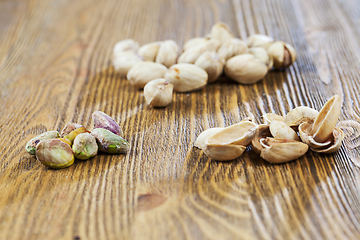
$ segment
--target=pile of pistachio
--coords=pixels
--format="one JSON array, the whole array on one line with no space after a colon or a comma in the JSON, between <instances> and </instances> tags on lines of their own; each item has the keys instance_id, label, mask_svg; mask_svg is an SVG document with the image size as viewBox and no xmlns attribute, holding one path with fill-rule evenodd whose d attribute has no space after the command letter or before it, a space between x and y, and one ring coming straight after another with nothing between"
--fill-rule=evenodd
<instances>
[{"instance_id":1,"label":"pile of pistachio","mask_svg":"<svg viewBox=\"0 0 360 240\"><path fill-rule=\"evenodd\" d=\"M37 160L47 167L57 169L65 168L71 166L76 158L80 160L86 160L95 156L100 151L113 154L125 153L129 148L128 142L122 138L123 132L121 128L111 117L104 113L96 110L92 115L92 117L94 124L94 128L91 132L81 125L76 123L70 123L65 126L60 133L57 131L47 131L33 138L27 143L25 148L28 153L35 155Z\"/></svg>"},{"instance_id":2,"label":"pile of pistachio","mask_svg":"<svg viewBox=\"0 0 360 240\"><path fill-rule=\"evenodd\" d=\"M190 39L184 44L182 53L176 41L170 40L149 43L140 47L136 41L129 39L118 42L113 49L113 57L112 61L114 68L120 75L125 76L133 86L140 89L144 88L144 96L148 105L155 107L164 107L171 103L173 91L182 92L188 92L201 89L208 83L216 81L223 72L231 79L241 84L253 84L264 78L271 68L277 69L289 67L296 60L296 52L294 48L285 42L275 40L269 36L256 34L248 37L247 43L233 35L228 26L223 23L218 23L212 26L210 34L204 37Z\"/></svg>"},{"instance_id":3,"label":"pile of pistachio","mask_svg":"<svg viewBox=\"0 0 360 240\"><path fill-rule=\"evenodd\" d=\"M341 102L339 96L335 95L327 101L320 111L304 106L297 107L289 112L285 117L272 113L265 114L263 117L265 124L258 125L247 119L225 128L211 128L201 133L198 137L194 145L204 151L207 156L214 160L224 161L236 159L241 156L249 145L251 144L254 151L259 154L262 158L271 163L284 163L298 158L305 154L309 147L313 152L324 153L332 153L338 150L341 146L344 135L343 131L336 126L340 114Z\"/></svg>"}]
</instances>

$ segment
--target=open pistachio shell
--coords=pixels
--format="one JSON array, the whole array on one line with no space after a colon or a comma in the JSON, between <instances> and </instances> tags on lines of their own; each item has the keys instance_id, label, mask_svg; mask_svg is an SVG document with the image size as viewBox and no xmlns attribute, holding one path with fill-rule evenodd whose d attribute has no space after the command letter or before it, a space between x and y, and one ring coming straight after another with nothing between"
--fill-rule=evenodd
<instances>
[{"instance_id":1,"label":"open pistachio shell","mask_svg":"<svg viewBox=\"0 0 360 240\"><path fill-rule=\"evenodd\" d=\"M200 149L204 150L206 146L205 142L208 137L224 129L225 128L219 127L217 128L211 128L204 131L198 136L194 144L194 146Z\"/></svg>"},{"instance_id":2,"label":"open pistachio shell","mask_svg":"<svg viewBox=\"0 0 360 240\"><path fill-rule=\"evenodd\" d=\"M262 117L264 121L264 122L270 124L272 121L277 120L275 121L280 121L284 122L284 117L274 113L268 113L263 115L262 116Z\"/></svg>"},{"instance_id":3,"label":"open pistachio shell","mask_svg":"<svg viewBox=\"0 0 360 240\"><path fill-rule=\"evenodd\" d=\"M65 168L71 166L74 162L74 157L73 152L70 145L58 139L47 139L42 141L37 145L36 150L36 158L45 166L51 168L58 169Z\"/></svg>"},{"instance_id":4,"label":"open pistachio shell","mask_svg":"<svg viewBox=\"0 0 360 240\"><path fill-rule=\"evenodd\" d=\"M306 121L313 121L319 114L320 113L316 110L312 108L304 106L300 106L291 110L285 117L285 123L289 126L298 126L302 123Z\"/></svg>"},{"instance_id":5,"label":"open pistachio shell","mask_svg":"<svg viewBox=\"0 0 360 240\"><path fill-rule=\"evenodd\" d=\"M331 143L330 139L323 142L319 142L315 141L313 137L310 133L311 129L312 129L313 123L311 122L302 122L304 123L300 124L299 129L298 127L300 137L302 141L308 145L312 149L316 149L326 147L330 145Z\"/></svg>"},{"instance_id":6,"label":"open pistachio shell","mask_svg":"<svg viewBox=\"0 0 360 240\"><path fill-rule=\"evenodd\" d=\"M60 136L59 132L55 131L48 131L43 133L39 135L38 135L33 138L27 143L25 148L28 153L32 155L35 155L36 151L36 147L39 142L46 139L50 139L59 138Z\"/></svg>"},{"instance_id":7,"label":"open pistachio shell","mask_svg":"<svg viewBox=\"0 0 360 240\"><path fill-rule=\"evenodd\" d=\"M214 160L222 161L226 161L235 159L241 156L246 149L246 146L239 145L223 144L206 144L204 151L207 156Z\"/></svg>"},{"instance_id":8,"label":"open pistachio shell","mask_svg":"<svg viewBox=\"0 0 360 240\"><path fill-rule=\"evenodd\" d=\"M336 152L340 148L345 135L343 131L339 128L335 127L332 134L331 139L331 144L330 144L327 146L315 149L311 148L314 152L323 153L331 153Z\"/></svg>"},{"instance_id":9,"label":"open pistachio shell","mask_svg":"<svg viewBox=\"0 0 360 240\"><path fill-rule=\"evenodd\" d=\"M282 121L279 121L275 120L271 122L269 126L271 134L275 139L289 139L293 140L300 141L300 139L296 132Z\"/></svg>"},{"instance_id":10,"label":"open pistachio shell","mask_svg":"<svg viewBox=\"0 0 360 240\"><path fill-rule=\"evenodd\" d=\"M280 41L276 41L271 44L267 49L268 53L272 56L273 60L273 65L275 69L286 68L293 64L293 63L296 59L296 52L294 48L290 45L284 42Z\"/></svg>"},{"instance_id":11,"label":"open pistachio shell","mask_svg":"<svg viewBox=\"0 0 360 240\"><path fill-rule=\"evenodd\" d=\"M300 157L306 153L308 149L308 145L301 142L287 139L276 139L268 137L260 140L260 142L264 147L261 151L260 156L267 161L271 163L282 163L290 161L296 159Z\"/></svg>"},{"instance_id":12,"label":"open pistachio shell","mask_svg":"<svg viewBox=\"0 0 360 240\"><path fill-rule=\"evenodd\" d=\"M251 143L254 151L255 152L258 154L260 154L262 149L265 148L261 145L260 140L267 137L271 137L271 134L269 129L269 125L265 124L260 124L262 125L259 125L256 131L254 138L253 138Z\"/></svg>"},{"instance_id":13,"label":"open pistachio shell","mask_svg":"<svg viewBox=\"0 0 360 240\"><path fill-rule=\"evenodd\" d=\"M331 135L338 119L340 114L341 104L341 100L339 96L335 95L327 101L319 113L319 114L314 121L311 132L309 133L314 136L313 137L316 142L321 142L319 143L326 141Z\"/></svg>"}]
</instances>

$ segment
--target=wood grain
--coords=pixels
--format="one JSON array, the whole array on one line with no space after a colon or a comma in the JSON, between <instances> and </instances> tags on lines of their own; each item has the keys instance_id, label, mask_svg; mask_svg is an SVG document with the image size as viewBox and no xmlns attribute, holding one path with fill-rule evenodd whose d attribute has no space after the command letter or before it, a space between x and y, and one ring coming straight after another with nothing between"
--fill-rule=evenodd
<instances>
[{"instance_id":1,"label":"wood grain","mask_svg":"<svg viewBox=\"0 0 360 240\"><path fill-rule=\"evenodd\" d=\"M359 95L360 51L360 2L356 0L201 0L147 1L143 0L103 1L1 0L0 8L0 240L17 239L360 239L359 151L360 121ZM173 39L180 44L189 39L207 34L213 24L219 21L227 23L236 35L244 39L250 34L263 33L290 43L297 49L298 59L288 70L270 72L264 80L254 85L238 85L223 77L221 82L211 84L199 92L174 94L172 104L164 109L152 109L146 105L142 92L132 87L111 68L112 47L117 41L132 37L142 44L152 41ZM227 126L250 116L260 123L262 113L273 112L283 115L296 106L305 105L318 109L334 94L338 94L343 100L339 125L346 133L345 141L338 153L327 155L309 152L303 157L290 163L275 165L267 163L250 150L237 160L229 162L213 162L193 146L196 137L206 128ZM45 168L23 150L26 142L34 136L48 130L60 130L67 122L77 122L91 128L91 113L96 110L104 111L120 123L132 149L125 155L111 155L101 154L88 161L78 161L68 169L54 170Z\"/></svg>"}]
</instances>

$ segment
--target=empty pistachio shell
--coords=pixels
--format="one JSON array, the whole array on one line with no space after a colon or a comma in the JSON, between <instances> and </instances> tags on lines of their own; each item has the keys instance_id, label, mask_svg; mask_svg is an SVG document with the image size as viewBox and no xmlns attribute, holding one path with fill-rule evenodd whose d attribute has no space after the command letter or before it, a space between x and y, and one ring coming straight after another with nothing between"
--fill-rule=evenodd
<instances>
[{"instance_id":1,"label":"empty pistachio shell","mask_svg":"<svg viewBox=\"0 0 360 240\"><path fill-rule=\"evenodd\" d=\"M265 123L269 123L269 124L273 121L280 121L284 122L284 117L274 113L268 113L263 115L262 116L262 117Z\"/></svg>"},{"instance_id":2,"label":"empty pistachio shell","mask_svg":"<svg viewBox=\"0 0 360 240\"><path fill-rule=\"evenodd\" d=\"M127 141L120 136L117 135L113 133L108 130L101 128L95 128L91 133L96 139L97 141L99 150L103 152L115 154L120 153L124 153L129 150L129 145Z\"/></svg>"},{"instance_id":3,"label":"empty pistachio shell","mask_svg":"<svg viewBox=\"0 0 360 240\"><path fill-rule=\"evenodd\" d=\"M199 56L205 52L210 51L210 52L215 51L220 47L220 43L218 40L214 39L211 39L207 41L201 44L200 44L188 49L181 54L178 59L178 63L195 63Z\"/></svg>"},{"instance_id":4,"label":"empty pistachio shell","mask_svg":"<svg viewBox=\"0 0 360 240\"><path fill-rule=\"evenodd\" d=\"M177 43L175 41L171 40L166 40L161 44L156 57L156 62L162 64L167 67L170 67L176 63L177 58L179 55L179 47Z\"/></svg>"},{"instance_id":5,"label":"empty pistachio shell","mask_svg":"<svg viewBox=\"0 0 360 240\"><path fill-rule=\"evenodd\" d=\"M128 72L132 67L138 63L143 61L143 58L135 53L131 52L120 52L113 55L112 63L116 72L122 76L126 76Z\"/></svg>"},{"instance_id":6,"label":"empty pistachio shell","mask_svg":"<svg viewBox=\"0 0 360 240\"><path fill-rule=\"evenodd\" d=\"M94 136L88 133L82 133L78 135L75 137L72 148L75 158L82 159L80 160L85 160L95 156L97 154L98 150L98 146L96 140Z\"/></svg>"},{"instance_id":7,"label":"empty pistachio shell","mask_svg":"<svg viewBox=\"0 0 360 240\"><path fill-rule=\"evenodd\" d=\"M143 45L138 51L138 55L139 55L144 58L145 61L149 61L154 62L160 46L162 42L157 41L159 42L154 42Z\"/></svg>"},{"instance_id":8,"label":"empty pistachio shell","mask_svg":"<svg viewBox=\"0 0 360 240\"><path fill-rule=\"evenodd\" d=\"M38 135L33 138L27 143L25 148L28 153L34 155L35 155L36 151L36 147L40 141L47 139L59 138L60 136L59 132L55 131L48 131L43 133L39 135Z\"/></svg>"},{"instance_id":9,"label":"empty pistachio shell","mask_svg":"<svg viewBox=\"0 0 360 240\"><path fill-rule=\"evenodd\" d=\"M224 128L219 127L217 128L211 128L204 131L198 136L194 144L194 146L200 149L204 150L206 146L205 142L208 137L224 129Z\"/></svg>"},{"instance_id":10,"label":"empty pistachio shell","mask_svg":"<svg viewBox=\"0 0 360 240\"><path fill-rule=\"evenodd\" d=\"M185 51L191 48L201 44L208 41L209 39L204 37L202 38L193 38L184 43L183 50Z\"/></svg>"},{"instance_id":11,"label":"empty pistachio shell","mask_svg":"<svg viewBox=\"0 0 360 240\"><path fill-rule=\"evenodd\" d=\"M296 159L300 157L306 153L308 149L308 145L298 141L286 139L276 139L268 137L260 140L261 145L264 147L261 151L260 156L267 161L273 163L282 163L290 161Z\"/></svg>"},{"instance_id":12,"label":"empty pistachio shell","mask_svg":"<svg viewBox=\"0 0 360 240\"><path fill-rule=\"evenodd\" d=\"M328 100L320 111L314 122L312 129L310 133L312 134L315 141L318 142L323 142L329 138L338 120L340 114L341 104L341 100L339 96L338 95L334 95L333 97Z\"/></svg>"},{"instance_id":13,"label":"empty pistachio shell","mask_svg":"<svg viewBox=\"0 0 360 240\"><path fill-rule=\"evenodd\" d=\"M82 127L78 128L72 131L68 134L63 137L71 142L71 143L72 145L74 140L75 138L75 137L81 133L87 133L89 132L85 127Z\"/></svg>"},{"instance_id":14,"label":"empty pistachio shell","mask_svg":"<svg viewBox=\"0 0 360 240\"><path fill-rule=\"evenodd\" d=\"M135 53L137 52L139 48L139 44L135 41L132 39L125 39L127 40L123 40L116 43L113 49L113 53L116 54L118 54L120 52L131 52Z\"/></svg>"},{"instance_id":15,"label":"empty pistachio shell","mask_svg":"<svg viewBox=\"0 0 360 240\"><path fill-rule=\"evenodd\" d=\"M99 111L96 111L92 113L92 117L94 124L94 128L103 128L108 130L112 132L117 135L122 136L123 134L123 132L121 128L115 120L113 119L108 115L103 112Z\"/></svg>"},{"instance_id":16,"label":"empty pistachio shell","mask_svg":"<svg viewBox=\"0 0 360 240\"><path fill-rule=\"evenodd\" d=\"M264 63L267 67L269 69L271 69L273 66L273 59L271 55L270 56L266 50L266 49L259 47L253 47L248 49L249 53L253 55L258 59Z\"/></svg>"},{"instance_id":17,"label":"empty pistachio shell","mask_svg":"<svg viewBox=\"0 0 360 240\"><path fill-rule=\"evenodd\" d=\"M265 124L260 124L262 125L259 125L256 131L254 138L253 138L251 143L254 151L255 152L258 154L260 154L262 149L265 148L261 145L260 140L269 137L271 137L271 134L269 129L269 125Z\"/></svg>"},{"instance_id":18,"label":"empty pistachio shell","mask_svg":"<svg viewBox=\"0 0 360 240\"><path fill-rule=\"evenodd\" d=\"M163 78L167 70L167 68L163 65L159 63L151 62L140 62L132 67L127 74L127 78L131 85L132 85L137 88L144 88L144 87L149 81L160 78Z\"/></svg>"},{"instance_id":19,"label":"empty pistachio shell","mask_svg":"<svg viewBox=\"0 0 360 240\"><path fill-rule=\"evenodd\" d=\"M248 50L247 46L245 42L238 38L232 38L222 44L218 50L218 55L219 53L220 58L224 59L224 61L226 61L230 58L237 55L243 54L248 52Z\"/></svg>"},{"instance_id":20,"label":"empty pistachio shell","mask_svg":"<svg viewBox=\"0 0 360 240\"><path fill-rule=\"evenodd\" d=\"M146 101L149 106L156 107L164 107L171 103L172 99L173 91L173 85L168 83L165 79L161 78L160 79L156 79L149 82L145 85L144 90L144 96Z\"/></svg>"},{"instance_id":21,"label":"empty pistachio shell","mask_svg":"<svg viewBox=\"0 0 360 240\"><path fill-rule=\"evenodd\" d=\"M293 109L285 116L285 123L289 126L298 126L302 123L308 121L313 121L318 115L320 113L316 110L309 107L304 106L300 106Z\"/></svg>"},{"instance_id":22,"label":"empty pistachio shell","mask_svg":"<svg viewBox=\"0 0 360 240\"><path fill-rule=\"evenodd\" d=\"M217 52L205 52L196 60L195 65L203 69L207 72L208 76L208 83L214 82L222 73L223 71L224 62L219 56Z\"/></svg>"},{"instance_id":23,"label":"empty pistachio shell","mask_svg":"<svg viewBox=\"0 0 360 240\"><path fill-rule=\"evenodd\" d=\"M273 65L275 69L283 68L287 68L288 67L294 63L296 59L296 52L294 48L288 44L284 42L281 41L277 41L273 43L267 48L268 53L272 56L273 60Z\"/></svg>"},{"instance_id":24,"label":"empty pistachio shell","mask_svg":"<svg viewBox=\"0 0 360 240\"><path fill-rule=\"evenodd\" d=\"M222 44L231 39L235 37L234 36L229 28L225 23L219 22L212 26L210 35L212 39L216 39L217 40Z\"/></svg>"},{"instance_id":25,"label":"empty pistachio shell","mask_svg":"<svg viewBox=\"0 0 360 240\"><path fill-rule=\"evenodd\" d=\"M80 124L74 123L69 123L65 125L61 131L61 137L63 137L76 129L81 128L79 127L84 127Z\"/></svg>"},{"instance_id":26,"label":"empty pistachio shell","mask_svg":"<svg viewBox=\"0 0 360 240\"><path fill-rule=\"evenodd\" d=\"M248 37L247 42L249 48L254 47L259 47L267 49L271 44L273 41L274 43L274 39L266 35L257 34L253 34Z\"/></svg>"},{"instance_id":27,"label":"empty pistachio shell","mask_svg":"<svg viewBox=\"0 0 360 240\"><path fill-rule=\"evenodd\" d=\"M74 157L73 152L70 145L58 139L47 139L42 141L37 145L36 150L36 158L45 166L51 168L58 169L65 168L71 166L74 162Z\"/></svg>"},{"instance_id":28,"label":"empty pistachio shell","mask_svg":"<svg viewBox=\"0 0 360 240\"><path fill-rule=\"evenodd\" d=\"M300 141L300 139L296 132L282 121L278 121L274 120L276 121L272 121L269 126L271 134L275 139L289 139L293 140Z\"/></svg>"},{"instance_id":29,"label":"empty pistachio shell","mask_svg":"<svg viewBox=\"0 0 360 240\"><path fill-rule=\"evenodd\" d=\"M311 150L321 153L331 153L336 152L340 148L345 135L343 131L340 129L336 127L335 127L332 134L331 139L331 144L330 144L327 146L315 149L311 148Z\"/></svg>"},{"instance_id":30,"label":"empty pistachio shell","mask_svg":"<svg viewBox=\"0 0 360 240\"><path fill-rule=\"evenodd\" d=\"M331 141L332 140L328 139L322 142L318 142L315 140L314 139L312 134L310 133L313 127L313 122L309 121L311 122L304 122L301 124L300 124L298 129L301 140L308 145L311 149L315 149L328 147L331 143Z\"/></svg>"},{"instance_id":31,"label":"empty pistachio shell","mask_svg":"<svg viewBox=\"0 0 360 240\"><path fill-rule=\"evenodd\" d=\"M239 157L243 154L246 149L246 146L239 145L225 144L206 144L204 151L207 156L214 160L222 161L226 161L235 159Z\"/></svg>"}]
</instances>

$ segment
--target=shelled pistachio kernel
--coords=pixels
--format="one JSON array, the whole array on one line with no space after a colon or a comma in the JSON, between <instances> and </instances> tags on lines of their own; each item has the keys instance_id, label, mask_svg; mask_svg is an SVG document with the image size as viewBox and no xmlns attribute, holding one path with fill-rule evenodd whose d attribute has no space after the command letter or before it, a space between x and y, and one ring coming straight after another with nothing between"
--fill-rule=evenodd
<instances>
[{"instance_id":1,"label":"shelled pistachio kernel","mask_svg":"<svg viewBox=\"0 0 360 240\"><path fill-rule=\"evenodd\" d=\"M71 166L74 162L74 157L72 149L70 145L58 139L47 139L42 141L37 145L36 150L36 158L45 166L51 168L58 169L65 168Z\"/></svg>"},{"instance_id":2,"label":"shelled pistachio kernel","mask_svg":"<svg viewBox=\"0 0 360 240\"><path fill-rule=\"evenodd\" d=\"M42 140L49 139L59 138L60 136L59 132L57 131L48 131L43 133L39 135L38 135L33 138L27 143L25 148L28 153L32 155L35 155L36 151L36 147Z\"/></svg>"},{"instance_id":3,"label":"shelled pistachio kernel","mask_svg":"<svg viewBox=\"0 0 360 240\"><path fill-rule=\"evenodd\" d=\"M74 123L67 123L63 128L60 133L61 137L63 137L73 131L81 127L84 127L80 124Z\"/></svg>"},{"instance_id":4,"label":"shelled pistachio kernel","mask_svg":"<svg viewBox=\"0 0 360 240\"><path fill-rule=\"evenodd\" d=\"M96 138L92 135L88 133L82 133L78 135L77 135L73 143L72 149L74 153L75 158L83 160L85 160L95 156L97 154L98 150L98 146L96 140Z\"/></svg>"},{"instance_id":5,"label":"shelled pistachio kernel","mask_svg":"<svg viewBox=\"0 0 360 240\"><path fill-rule=\"evenodd\" d=\"M124 153L129 150L129 145L127 141L120 136L117 135L108 130L101 128L95 128L91 133L96 139L100 151L107 153L111 153L115 154L120 153Z\"/></svg>"},{"instance_id":6,"label":"shelled pistachio kernel","mask_svg":"<svg viewBox=\"0 0 360 240\"><path fill-rule=\"evenodd\" d=\"M87 133L89 132L85 127L82 127L78 128L72 131L63 137L66 139L70 141L71 145L72 145L75 138L75 137L81 133Z\"/></svg>"},{"instance_id":7,"label":"shelled pistachio kernel","mask_svg":"<svg viewBox=\"0 0 360 240\"><path fill-rule=\"evenodd\" d=\"M92 113L92 117L94 124L94 128L103 128L108 130L117 135L122 136L123 134L123 132L121 128L115 120L105 113L100 111L96 111Z\"/></svg>"}]
</instances>

